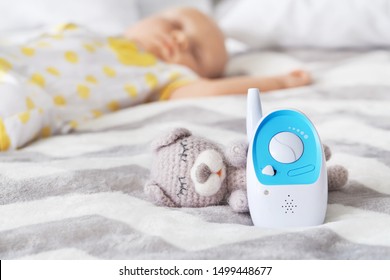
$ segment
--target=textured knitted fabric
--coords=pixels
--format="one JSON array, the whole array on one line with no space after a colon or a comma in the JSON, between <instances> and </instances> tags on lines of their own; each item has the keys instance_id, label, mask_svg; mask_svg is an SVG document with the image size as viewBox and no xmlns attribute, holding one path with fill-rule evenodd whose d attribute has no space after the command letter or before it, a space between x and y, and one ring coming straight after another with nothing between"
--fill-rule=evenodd
<instances>
[{"instance_id":1,"label":"textured knitted fabric","mask_svg":"<svg viewBox=\"0 0 390 280\"><path fill-rule=\"evenodd\" d=\"M186 129L179 128L168 133L151 144L155 152L155 156L152 164L151 175L151 180L146 187L147 193L154 192L150 189L156 189L153 185L161 189L166 197L177 207L201 207L209 205L216 205L220 203L224 197L227 191L226 179L222 181L219 191L215 194L211 196L201 196L195 190L194 183L190 177L191 169L197 157L202 151L209 150L215 150L223 156L221 149L214 143L200 137L195 137ZM164 201L155 201L156 203L165 204Z\"/></svg>"},{"instance_id":2,"label":"textured knitted fabric","mask_svg":"<svg viewBox=\"0 0 390 280\"><path fill-rule=\"evenodd\" d=\"M348 180L349 174L348 175L348 170L344 167L340 165L332 165L334 166L329 166L327 169L328 185L328 189L329 191L333 191L338 190L345 186ZM327 145L323 145L326 162L330 159L332 154L330 149Z\"/></svg>"},{"instance_id":3,"label":"textured knitted fabric","mask_svg":"<svg viewBox=\"0 0 390 280\"><path fill-rule=\"evenodd\" d=\"M152 147L154 154L151 172L151 180L145 185L145 191L149 198L157 204L174 207L201 207L229 202L234 210L235 199L229 199L229 194L234 191L239 190L244 193L240 195L235 194L240 199L237 211L248 211L246 196L245 166L242 162L246 157L246 148L241 147L234 152L230 152L228 158L236 163L241 163L239 168L233 166L228 160L224 153L224 151L219 145L201 137L194 136L187 129L181 128L177 128L157 139L152 143ZM197 189L198 184L204 188L211 187L209 188L218 189L214 194L212 190L203 190L202 194ZM211 193L211 195L202 195L203 193ZM215 167L220 163L221 167ZM233 184L229 188L228 184Z\"/></svg>"},{"instance_id":4,"label":"textured knitted fabric","mask_svg":"<svg viewBox=\"0 0 390 280\"><path fill-rule=\"evenodd\" d=\"M349 175L347 169L340 165L334 165L327 168L328 178L328 190L331 191L339 190L345 186L348 180Z\"/></svg>"}]
</instances>

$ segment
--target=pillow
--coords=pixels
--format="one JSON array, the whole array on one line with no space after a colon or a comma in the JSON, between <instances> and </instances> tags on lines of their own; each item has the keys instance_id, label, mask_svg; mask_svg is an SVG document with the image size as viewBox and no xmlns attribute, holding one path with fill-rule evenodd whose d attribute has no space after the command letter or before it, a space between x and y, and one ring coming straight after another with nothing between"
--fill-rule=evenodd
<instances>
[{"instance_id":1,"label":"pillow","mask_svg":"<svg viewBox=\"0 0 390 280\"><path fill-rule=\"evenodd\" d=\"M235 56L230 59L226 67L225 72L225 76L249 75L266 77L267 76L275 76L285 74L293 70L300 69L305 69L305 64L292 56L286 53L270 51L259 51L257 52L250 52Z\"/></svg>"},{"instance_id":2,"label":"pillow","mask_svg":"<svg viewBox=\"0 0 390 280\"><path fill-rule=\"evenodd\" d=\"M45 0L11 0L9 1L0 1L0 11L2 11L0 19L0 33L5 34L19 31L23 32L44 26L60 24L67 22L73 22L85 26L92 30L107 34L118 34L123 32L126 27L138 20L138 8L136 0Z\"/></svg>"},{"instance_id":3,"label":"pillow","mask_svg":"<svg viewBox=\"0 0 390 280\"><path fill-rule=\"evenodd\" d=\"M190 0L167 0L163 1L149 0L139 0L140 17L148 16L154 13L168 8L182 6L188 6L196 8L203 12L207 14L212 14L212 0L200 0L196 1Z\"/></svg>"},{"instance_id":4,"label":"pillow","mask_svg":"<svg viewBox=\"0 0 390 280\"><path fill-rule=\"evenodd\" d=\"M384 47L390 47L390 3L386 0L350 0L346 1L332 0L254 0L226 1L219 3L216 13L219 24L227 36L245 44L250 48L289 47L349 48Z\"/></svg>"}]
</instances>

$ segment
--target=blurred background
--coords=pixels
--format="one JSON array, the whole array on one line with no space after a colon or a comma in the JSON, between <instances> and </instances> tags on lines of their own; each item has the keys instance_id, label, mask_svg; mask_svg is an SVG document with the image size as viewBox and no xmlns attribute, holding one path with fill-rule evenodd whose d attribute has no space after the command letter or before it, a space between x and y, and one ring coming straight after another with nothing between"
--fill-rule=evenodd
<instances>
[{"instance_id":1,"label":"blurred background","mask_svg":"<svg viewBox=\"0 0 390 280\"><path fill-rule=\"evenodd\" d=\"M0 0L0 9L2 13L0 19L0 39L2 43L12 43L27 39L48 26L62 23L71 22L77 23L104 34L121 34L125 28L144 17L166 8L176 6L193 6L212 16L222 28L227 38L227 45L231 53L257 48L280 48L303 47L332 49L359 48L390 48L390 0L384 0L268 0L200 0L196 1L186 0L34 0L16 0L10 1Z\"/></svg>"}]
</instances>

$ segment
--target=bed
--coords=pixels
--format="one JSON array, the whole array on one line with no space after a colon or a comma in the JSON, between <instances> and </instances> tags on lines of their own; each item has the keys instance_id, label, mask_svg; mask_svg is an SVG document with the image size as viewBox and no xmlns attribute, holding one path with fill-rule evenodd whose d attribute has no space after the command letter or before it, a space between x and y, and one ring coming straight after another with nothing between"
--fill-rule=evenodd
<instances>
[{"instance_id":1,"label":"bed","mask_svg":"<svg viewBox=\"0 0 390 280\"><path fill-rule=\"evenodd\" d=\"M146 199L142 188L149 177L152 157L150 143L163 132L175 127L186 127L195 134L225 145L232 141L245 139L246 97L241 94L231 96L144 104L101 117L80 127L73 134L57 136L35 142L17 151L0 154L0 259L390 259L390 50L385 48L373 48L361 50L327 50L292 48L267 52L251 49L232 56L227 73L272 74L299 66L311 71L314 81L311 86L275 91L262 95L263 112L281 108L296 108L306 113L316 125L322 141L332 149L333 155L328 164L341 164L349 170L349 181L343 189L329 193L328 207L324 225L314 227L287 229L269 229L253 227L249 214L236 214L226 205L197 208L176 208L158 207Z\"/></svg>"}]
</instances>

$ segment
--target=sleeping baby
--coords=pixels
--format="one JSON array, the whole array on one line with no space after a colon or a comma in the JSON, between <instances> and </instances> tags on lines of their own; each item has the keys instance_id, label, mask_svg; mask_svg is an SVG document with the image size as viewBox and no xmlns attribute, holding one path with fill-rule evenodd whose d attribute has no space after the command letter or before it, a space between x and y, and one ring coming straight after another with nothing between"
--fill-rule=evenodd
<instances>
[{"instance_id":1,"label":"sleeping baby","mask_svg":"<svg viewBox=\"0 0 390 280\"><path fill-rule=\"evenodd\" d=\"M252 77L248 76L221 78L228 58L224 43L224 36L218 27L209 17L195 9L189 8L176 8L154 15L139 22L130 28L120 37L103 37L73 24L65 24L21 46L0 47L0 151L20 148L35 139L61 133L67 133L83 122L110 112L138 104L153 101L244 93L250 87L257 87L264 91L300 86L310 84L310 76L300 69L282 76L272 77Z\"/></svg>"}]
</instances>

